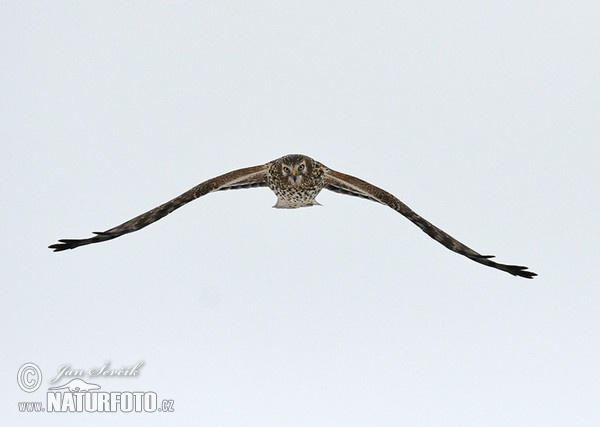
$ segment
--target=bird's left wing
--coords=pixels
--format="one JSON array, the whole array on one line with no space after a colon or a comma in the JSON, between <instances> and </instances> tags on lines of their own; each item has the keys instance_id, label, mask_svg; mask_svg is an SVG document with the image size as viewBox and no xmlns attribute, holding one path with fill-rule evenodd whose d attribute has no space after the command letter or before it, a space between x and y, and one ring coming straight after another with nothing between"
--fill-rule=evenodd
<instances>
[{"instance_id":1,"label":"bird's left wing","mask_svg":"<svg viewBox=\"0 0 600 427\"><path fill-rule=\"evenodd\" d=\"M48 246L56 252L117 238L122 235L136 231L164 217L185 204L209 193L217 191L267 186L267 177L268 165L260 165L236 170L216 177L201 183L175 198L122 224L102 232L94 232L95 236L84 239L60 239L58 243Z\"/></svg>"},{"instance_id":2,"label":"bird's left wing","mask_svg":"<svg viewBox=\"0 0 600 427\"><path fill-rule=\"evenodd\" d=\"M513 275L532 279L536 274L524 266L500 264L492 261L493 255L482 255L462 243L420 216L392 194L361 179L327 168L325 174L325 189L344 194L365 198L388 206L406 217L428 235L449 249L479 263L507 272Z\"/></svg>"}]
</instances>

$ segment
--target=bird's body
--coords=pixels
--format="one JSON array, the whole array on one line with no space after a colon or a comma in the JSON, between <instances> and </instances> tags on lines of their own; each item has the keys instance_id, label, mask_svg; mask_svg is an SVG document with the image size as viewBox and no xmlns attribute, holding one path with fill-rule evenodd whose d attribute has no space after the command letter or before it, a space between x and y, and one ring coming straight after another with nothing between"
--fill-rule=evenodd
<instances>
[{"instance_id":1,"label":"bird's body","mask_svg":"<svg viewBox=\"0 0 600 427\"><path fill-rule=\"evenodd\" d=\"M278 198L277 203L272 207L279 208L295 208L319 205L315 198L324 187L324 176L327 168L323 165L310 158L300 155L290 155L273 161L269 168L269 172L267 176L267 185L275 194Z\"/></svg>"},{"instance_id":2,"label":"bird's body","mask_svg":"<svg viewBox=\"0 0 600 427\"><path fill-rule=\"evenodd\" d=\"M285 156L262 165L239 169L208 180L196 186L177 197L120 225L102 232L94 232L95 236L85 239L63 239L48 247L57 252L93 243L109 240L140 229L162 218L187 203L211 192L227 190L260 187L269 187L278 198L274 208L295 208L318 205L316 198L321 190L325 189L339 193L363 198L383 204L403 215L431 237L449 249L482 264L507 272L513 275L532 279L536 274L523 266L502 264L492 261L490 255L482 255L463 244L417 214L397 198L384 190L358 178L333 170L305 155L293 154Z\"/></svg>"}]
</instances>

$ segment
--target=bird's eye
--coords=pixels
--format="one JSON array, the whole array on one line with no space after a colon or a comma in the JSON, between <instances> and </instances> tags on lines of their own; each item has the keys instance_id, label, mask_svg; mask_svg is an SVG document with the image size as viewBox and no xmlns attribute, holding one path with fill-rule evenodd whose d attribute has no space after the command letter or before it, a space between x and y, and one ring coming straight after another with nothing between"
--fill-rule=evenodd
<instances>
[{"instance_id":1,"label":"bird's eye","mask_svg":"<svg viewBox=\"0 0 600 427\"><path fill-rule=\"evenodd\" d=\"M303 171L305 168L305 164L301 164L298 168L298 171Z\"/></svg>"},{"instance_id":2,"label":"bird's eye","mask_svg":"<svg viewBox=\"0 0 600 427\"><path fill-rule=\"evenodd\" d=\"M290 168L287 166L283 166L283 169L284 173L290 173Z\"/></svg>"}]
</instances>

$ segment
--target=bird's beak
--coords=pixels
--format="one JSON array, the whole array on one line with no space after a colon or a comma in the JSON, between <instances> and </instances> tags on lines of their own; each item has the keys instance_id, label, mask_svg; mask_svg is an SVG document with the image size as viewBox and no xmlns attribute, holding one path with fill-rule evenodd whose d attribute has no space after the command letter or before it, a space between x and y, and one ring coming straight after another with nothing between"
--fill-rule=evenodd
<instances>
[{"instance_id":1,"label":"bird's beak","mask_svg":"<svg viewBox=\"0 0 600 427\"><path fill-rule=\"evenodd\" d=\"M297 170L296 169L292 169L291 173L294 178L297 174Z\"/></svg>"}]
</instances>

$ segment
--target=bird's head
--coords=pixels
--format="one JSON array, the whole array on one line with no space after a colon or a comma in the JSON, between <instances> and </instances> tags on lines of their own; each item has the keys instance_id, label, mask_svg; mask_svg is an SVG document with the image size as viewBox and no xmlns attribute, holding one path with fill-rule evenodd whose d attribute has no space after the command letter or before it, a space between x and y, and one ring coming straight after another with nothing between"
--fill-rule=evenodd
<instances>
[{"instance_id":1,"label":"bird's head","mask_svg":"<svg viewBox=\"0 0 600 427\"><path fill-rule=\"evenodd\" d=\"M289 155L281 158L281 173L284 179L287 179L290 185L300 185L305 175L309 173L312 166L312 159L302 155Z\"/></svg>"}]
</instances>

